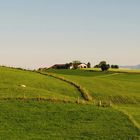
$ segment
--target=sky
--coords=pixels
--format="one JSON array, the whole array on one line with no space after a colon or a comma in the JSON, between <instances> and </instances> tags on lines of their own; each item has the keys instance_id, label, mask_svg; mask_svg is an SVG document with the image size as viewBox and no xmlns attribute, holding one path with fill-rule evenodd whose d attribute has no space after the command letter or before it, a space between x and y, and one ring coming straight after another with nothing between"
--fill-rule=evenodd
<instances>
[{"instance_id":1,"label":"sky","mask_svg":"<svg viewBox=\"0 0 140 140\"><path fill-rule=\"evenodd\" d=\"M111 64L126 65L135 65L140 63L140 0L0 0L0 65L13 66L27 68L49 67L54 64L58 64L70 62L74 60L79 60L86 63L90 61L93 66L103 60L104 60Z\"/></svg>"}]
</instances>

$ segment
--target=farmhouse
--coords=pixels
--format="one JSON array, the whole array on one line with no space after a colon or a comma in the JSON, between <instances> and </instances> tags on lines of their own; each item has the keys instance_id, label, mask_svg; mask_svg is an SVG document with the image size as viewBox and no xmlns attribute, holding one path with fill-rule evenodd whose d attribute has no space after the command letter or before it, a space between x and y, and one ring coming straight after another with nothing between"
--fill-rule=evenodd
<instances>
[{"instance_id":1,"label":"farmhouse","mask_svg":"<svg viewBox=\"0 0 140 140\"><path fill-rule=\"evenodd\" d=\"M51 67L53 69L74 69L74 67L72 63L68 63L66 64L56 64ZM78 68L87 68L87 65L84 63L79 63L77 67Z\"/></svg>"},{"instance_id":2,"label":"farmhouse","mask_svg":"<svg viewBox=\"0 0 140 140\"><path fill-rule=\"evenodd\" d=\"M78 65L78 68L87 68L87 64L83 63L82 63Z\"/></svg>"}]
</instances>

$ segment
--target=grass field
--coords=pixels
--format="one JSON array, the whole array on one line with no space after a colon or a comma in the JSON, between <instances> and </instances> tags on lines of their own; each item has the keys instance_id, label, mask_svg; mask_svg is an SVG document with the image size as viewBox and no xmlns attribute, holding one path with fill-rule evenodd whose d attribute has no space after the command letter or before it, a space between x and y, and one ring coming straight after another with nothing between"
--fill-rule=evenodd
<instances>
[{"instance_id":1,"label":"grass field","mask_svg":"<svg viewBox=\"0 0 140 140\"><path fill-rule=\"evenodd\" d=\"M133 122L134 120L134 124L135 122L137 126L140 130L140 104L135 105L129 104L127 105L122 105L118 106L118 109L125 113L129 116L130 116L130 120L131 118Z\"/></svg>"},{"instance_id":2,"label":"grass field","mask_svg":"<svg viewBox=\"0 0 140 140\"><path fill-rule=\"evenodd\" d=\"M18 70L4 67L0 67L0 139L5 140L28 140L32 139L39 140L65 140L77 139L90 140L139 140L140 138L140 89L140 74L128 73L119 73L111 71L107 72L78 70L50 70L42 73L47 73L48 75L44 75L35 72ZM100 100L112 101L113 105L112 107L98 107L93 103ZM79 86L83 90L89 94L94 100L78 103L77 100L84 101L85 98L81 95L81 90L79 90ZM50 100L32 100L34 99L38 99L41 97L44 99L52 99ZM26 88L20 87L21 83L27 86ZM54 75L54 77L48 76L49 75ZM66 101L72 102L70 104Z\"/></svg>"},{"instance_id":3,"label":"grass field","mask_svg":"<svg viewBox=\"0 0 140 140\"><path fill-rule=\"evenodd\" d=\"M56 140L75 140L79 139L84 140L124 140L138 140L140 131L134 127L134 125L129 121L127 117L120 112L116 111L111 108L100 108L95 106L87 105L68 104L58 103L37 102L9 101L0 102L0 130L0 138L6 140L23 140L27 139L27 140L31 139L40 140L40 139L47 140L45 139L51 140L55 139Z\"/></svg>"},{"instance_id":4,"label":"grass field","mask_svg":"<svg viewBox=\"0 0 140 140\"><path fill-rule=\"evenodd\" d=\"M119 73L111 71L107 72L94 71L76 70L48 70L47 72L56 74L65 78L73 81L84 87L88 91L90 95L92 95L94 100L96 101L102 100L103 102L106 101L111 101L116 107L117 105L117 109L122 111L122 112L130 117L130 120L137 125L138 128L140 128L140 119L139 121L140 115L140 74L134 73L122 73L124 72Z\"/></svg>"},{"instance_id":5,"label":"grass field","mask_svg":"<svg viewBox=\"0 0 140 140\"><path fill-rule=\"evenodd\" d=\"M40 74L27 71L23 71L19 70L0 67L0 98L21 98L25 96L27 98L36 98L40 97L47 98L53 98L57 97L58 99L62 99L66 98L72 100L78 99L76 98L81 96L78 90L72 86L60 80L47 76L40 75ZM26 88L23 88L19 85L23 84L27 86Z\"/></svg>"},{"instance_id":6,"label":"grass field","mask_svg":"<svg viewBox=\"0 0 140 140\"><path fill-rule=\"evenodd\" d=\"M140 74L140 70L138 69L130 69L124 68L116 69L110 68L109 71L112 72L125 73L135 73L133 74L137 73ZM84 69L82 70L93 71L101 71L101 69L99 68L86 68L88 69Z\"/></svg>"},{"instance_id":7,"label":"grass field","mask_svg":"<svg viewBox=\"0 0 140 140\"><path fill-rule=\"evenodd\" d=\"M73 81L82 86L86 88L91 95L92 95L94 99L99 100L110 100L114 103L140 103L140 74L127 73L123 73L105 72L100 72L96 71L96 72L91 71L77 70L49 70L46 72L57 74L60 76Z\"/></svg>"}]
</instances>

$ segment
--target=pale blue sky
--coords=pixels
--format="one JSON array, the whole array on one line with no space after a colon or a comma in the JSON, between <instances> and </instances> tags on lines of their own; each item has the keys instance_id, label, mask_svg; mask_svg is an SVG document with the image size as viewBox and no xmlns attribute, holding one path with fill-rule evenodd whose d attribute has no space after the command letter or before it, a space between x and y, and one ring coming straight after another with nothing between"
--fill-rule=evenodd
<instances>
[{"instance_id":1,"label":"pale blue sky","mask_svg":"<svg viewBox=\"0 0 140 140\"><path fill-rule=\"evenodd\" d=\"M0 64L11 66L16 66L28 68L35 68L45 66L49 66L55 63L62 63L69 62L73 60L80 60L84 62L90 61L93 65L97 63L102 60L106 60L110 63L122 65L134 65L140 63L140 0L0 0Z\"/></svg>"}]
</instances>

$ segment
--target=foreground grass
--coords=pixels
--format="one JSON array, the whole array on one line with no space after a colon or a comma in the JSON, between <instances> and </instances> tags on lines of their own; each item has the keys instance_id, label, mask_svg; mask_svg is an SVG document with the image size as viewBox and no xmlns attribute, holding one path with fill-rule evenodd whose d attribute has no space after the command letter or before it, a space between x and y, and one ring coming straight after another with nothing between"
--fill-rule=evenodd
<instances>
[{"instance_id":1,"label":"foreground grass","mask_svg":"<svg viewBox=\"0 0 140 140\"><path fill-rule=\"evenodd\" d=\"M134 105L136 104L132 105L128 104L129 105L121 105L117 106L118 109L123 112L129 116L130 114L130 119L133 119L131 120L135 122L133 123L136 123L136 125L140 130L140 104Z\"/></svg>"},{"instance_id":2,"label":"foreground grass","mask_svg":"<svg viewBox=\"0 0 140 140\"><path fill-rule=\"evenodd\" d=\"M66 104L60 103L36 102L31 101L25 102L12 100L14 101L0 101L0 139L9 140L24 140L35 139L42 140L42 139L46 140L61 139L59 140L67 139L67 140L71 139L98 140L126 140L130 139L136 140L140 138L140 132L129 120L123 113L116 111L111 108L99 108L95 106L89 105Z\"/></svg>"},{"instance_id":3,"label":"foreground grass","mask_svg":"<svg viewBox=\"0 0 140 140\"><path fill-rule=\"evenodd\" d=\"M136 123L139 125L139 106L138 107L139 99L139 87L140 77L132 74L131 75L114 73L112 72L102 72L84 71L78 70L74 71L70 70L49 70L48 72L65 78L74 83L80 85L80 89L85 89L92 95L94 100L101 100L99 99L109 100L111 99L117 105L117 109L111 108L107 108L99 107L91 105L82 104L65 104L60 101L56 100L50 100L55 103L47 102L49 100L41 100L44 99L54 99L54 97L63 101L66 99L74 101L78 99L83 99L80 92L71 84L69 82L45 75L42 75L34 72L24 71L13 69L6 68L2 67L0 70L0 139L9 140L17 140L42 139L46 140L55 139L74 139L109 140L129 140L135 140L139 139L140 135L140 130L136 127ZM23 88L19 85L24 84L28 87ZM40 100L33 100L39 97L44 97ZM132 103L128 107L127 103ZM133 117L128 117L130 113ZM133 102L134 108L131 107ZM125 114L127 110L128 115ZM21 98L24 96L25 98Z\"/></svg>"}]
</instances>

